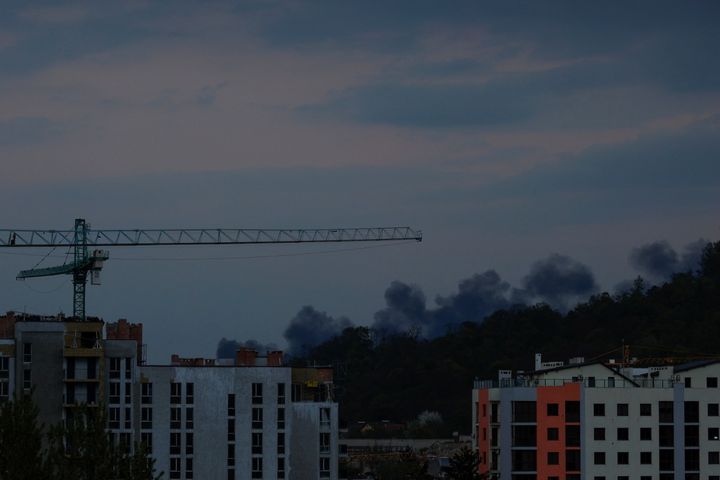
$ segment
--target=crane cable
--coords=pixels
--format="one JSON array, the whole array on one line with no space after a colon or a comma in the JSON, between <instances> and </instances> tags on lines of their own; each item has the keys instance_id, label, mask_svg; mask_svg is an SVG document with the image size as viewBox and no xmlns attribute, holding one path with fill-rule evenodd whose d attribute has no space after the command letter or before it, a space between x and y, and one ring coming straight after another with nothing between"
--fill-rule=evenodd
<instances>
[{"instance_id":1,"label":"crane cable","mask_svg":"<svg viewBox=\"0 0 720 480\"><path fill-rule=\"evenodd\" d=\"M409 241L397 242L364 246L308 252L269 254L242 256L224 256L202 257L117 257L113 256L111 260L136 261L208 261L231 260L242 260L274 258L304 256L321 255L354 251L373 249L396 246L412 243L417 243L414 239ZM47 258L51 256L52 251L45 255L27 253L9 252L4 252L0 251L0 255L11 255L20 256L43 257L38 264ZM63 256L53 255L52 258L61 258Z\"/></svg>"}]
</instances>

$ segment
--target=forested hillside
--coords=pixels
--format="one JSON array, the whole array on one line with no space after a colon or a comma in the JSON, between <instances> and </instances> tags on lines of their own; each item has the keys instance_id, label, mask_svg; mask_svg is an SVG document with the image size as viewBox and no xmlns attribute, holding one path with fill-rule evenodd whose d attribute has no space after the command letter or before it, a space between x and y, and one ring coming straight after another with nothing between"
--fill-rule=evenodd
<instances>
[{"instance_id":1,"label":"forested hillside","mask_svg":"<svg viewBox=\"0 0 720 480\"><path fill-rule=\"evenodd\" d=\"M678 356L697 354L720 354L720 242L709 244L703 254L698 271L675 274L669 282L647 288L644 281L638 277L631 289L617 296L606 294L596 295L564 315L543 304L498 311L483 320L463 323L457 330L429 341L409 333L378 338L367 326L346 328L342 334L314 348L305 360L336 365L337 397L341 406L341 415L345 421L376 420L409 421L425 410L438 410L450 428L467 434L470 430L471 396L473 378L494 378L498 369L532 369L534 352L542 352L547 360L565 360L578 355L590 359L617 348L624 342L633 346L633 356L644 356L672 353Z\"/></svg>"}]
</instances>

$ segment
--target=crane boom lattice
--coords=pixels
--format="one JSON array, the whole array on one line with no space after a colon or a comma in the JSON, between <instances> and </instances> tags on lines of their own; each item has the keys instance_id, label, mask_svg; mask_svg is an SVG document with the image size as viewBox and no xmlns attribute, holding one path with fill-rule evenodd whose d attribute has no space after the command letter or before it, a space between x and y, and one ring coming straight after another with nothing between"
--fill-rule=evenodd
<instances>
[{"instance_id":1,"label":"crane boom lattice","mask_svg":"<svg viewBox=\"0 0 720 480\"><path fill-rule=\"evenodd\" d=\"M74 230L40 230L0 229L0 247L18 248L65 247L72 249L73 261L60 266L25 270L18 273L17 280L66 274L73 276L73 316L82 320L86 319L85 304L87 279L90 275L93 284L99 284L99 275L104 263L109 257L108 251L97 248L112 246L124 247L145 246L273 244L360 242L371 242L413 240L422 242L422 232L408 227L339 228L329 229L130 229L92 230L84 219L76 219Z\"/></svg>"}]
</instances>

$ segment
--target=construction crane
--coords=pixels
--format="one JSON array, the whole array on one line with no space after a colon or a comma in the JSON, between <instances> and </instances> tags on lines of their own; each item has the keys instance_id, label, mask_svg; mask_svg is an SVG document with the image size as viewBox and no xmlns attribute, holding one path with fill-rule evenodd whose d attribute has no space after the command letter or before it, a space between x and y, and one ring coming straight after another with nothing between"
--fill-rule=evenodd
<instances>
[{"instance_id":1,"label":"construction crane","mask_svg":"<svg viewBox=\"0 0 720 480\"><path fill-rule=\"evenodd\" d=\"M174 229L92 230L83 218L77 218L73 230L36 230L0 229L0 247L16 248L67 247L72 251L72 262L60 266L45 268L35 268L19 272L16 278L22 280L29 278L63 275L72 275L73 287L73 317L85 321L86 287L89 275L93 284L99 284L99 276L105 261L109 259L109 252L98 247L120 246L125 247L140 246L274 244L360 242L405 241L422 241L422 232L408 227L345 228L323 229Z\"/></svg>"}]
</instances>

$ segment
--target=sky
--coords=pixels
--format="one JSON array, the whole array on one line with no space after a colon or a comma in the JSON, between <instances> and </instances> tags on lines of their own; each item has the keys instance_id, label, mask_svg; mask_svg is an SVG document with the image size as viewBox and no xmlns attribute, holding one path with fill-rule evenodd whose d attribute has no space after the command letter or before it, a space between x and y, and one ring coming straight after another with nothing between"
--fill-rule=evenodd
<instances>
[{"instance_id":1,"label":"sky","mask_svg":"<svg viewBox=\"0 0 720 480\"><path fill-rule=\"evenodd\" d=\"M103 286L88 288L88 312L110 321L122 318L143 323L151 362L166 362L171 354L213 357L219 339L255 340L285 348L288 323L313 312L340 324L376 325L389 320L396 293L424 301L428 311L459 301L468 285L501 285L501 306L517 297L563 302L539 273L548 265L593 276L585 291L609 291L638 273L638 248L652 244L677 251L677 266L685 246L700 239L718 240L720 196L720 3L713 1L552 1L241 1L7 2L0 5L0 228L71 228L75 217L85 217L94 228L295 228L406 225L423 230L424 242L357 249L312 245L205 248L114 248L103 272ZM63 262L65 251L0 252L0 309L47 314L71 311L71 286L67 277L16 282L18 270Z\"/></svg>"}]
</instances>

